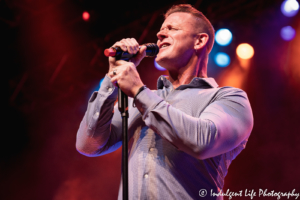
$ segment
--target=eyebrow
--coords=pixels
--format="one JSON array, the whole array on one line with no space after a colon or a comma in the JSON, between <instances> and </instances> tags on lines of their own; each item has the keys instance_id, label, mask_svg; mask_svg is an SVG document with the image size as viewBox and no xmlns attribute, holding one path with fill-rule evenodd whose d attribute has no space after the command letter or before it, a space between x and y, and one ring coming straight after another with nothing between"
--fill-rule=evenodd
<instances>
[{"instance_id":1,"label":"eyebrow","mask_svg":"<svg viewBox=\"0 0 300 200\"><path fill-rule=\"evenodd\" d=\"M175 24L168 24L165 26L160 28L160 30L161 30L167 27L170 27L181 28L175 25L177 24L173 25Z\"/></svg>"}]
</instances>

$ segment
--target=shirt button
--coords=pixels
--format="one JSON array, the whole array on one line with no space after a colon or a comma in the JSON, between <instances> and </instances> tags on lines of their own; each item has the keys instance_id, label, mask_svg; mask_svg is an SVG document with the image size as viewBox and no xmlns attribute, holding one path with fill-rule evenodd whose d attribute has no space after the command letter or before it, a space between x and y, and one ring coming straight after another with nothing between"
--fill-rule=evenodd
<instances>
[{"instance_id":1,"label":"shirt button","mask_svg":"<svg viewBox=\"0 0 300 200\"><path fill-rule=\"evenodd\" d=\"M150 152L154 151L154 148L150 148L149 150Z\"/></svg>"},{"instance_id":2,"label":"shirt button","mask_svg":"<svg viewBox=\"0 0 300 200\"><path fill-rule=\"evenodd\" d=\"M99 112L96 112L95 115L98 116L99 116Z\"/></svg>"},{"instance_id":3,"label":"shirt button","mask_svg":"<svg viewBox=\"0 0 300 200\"><path fill-rule=\"evenodd\" d=\"M108 88L108 92L111 92L112 90L112 88Z\"/></svg>"},{"instance_id":4,"label":"shirt button","mask_svg":"<svg viewBox=\"0 0 300 200\"><path fill-rule=\"evenodd\" d=\"M148 174L146 174L145 173L144 178L148 178Z\"/></svg>"}]
</instances>

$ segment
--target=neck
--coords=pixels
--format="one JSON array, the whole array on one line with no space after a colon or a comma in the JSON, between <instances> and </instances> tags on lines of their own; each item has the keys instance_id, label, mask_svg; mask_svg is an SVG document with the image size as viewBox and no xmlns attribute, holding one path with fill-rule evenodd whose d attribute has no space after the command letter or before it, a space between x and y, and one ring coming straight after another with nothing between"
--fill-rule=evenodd
<instances>
[{"instance_id":1,"label":"neck","mask_svg":"<svg viewBox=\"0 0 300 200\"><path fill-rule=\"evenodd\" d=\"M170 71L169 69L169 76L168 78L169 80L172 84L174 89L175 89L181 85L188 84L192 81L192 79L196 77L207 78L207 57L203 57L195 56L191 58L189 62L185 67L179 68L179 70L174 70Z\"/></svg>"}]
</instances>

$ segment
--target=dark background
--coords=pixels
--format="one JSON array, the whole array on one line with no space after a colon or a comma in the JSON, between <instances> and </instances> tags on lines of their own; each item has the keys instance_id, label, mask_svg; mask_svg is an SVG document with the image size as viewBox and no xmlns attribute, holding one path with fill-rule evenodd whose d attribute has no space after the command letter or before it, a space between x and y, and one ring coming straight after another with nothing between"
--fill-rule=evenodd
<instances>
[{"instance_id":1,"label":"dark background","mask_svg":"<svg viewBox=\"0 0 300 200\"><path fill-rule=\"evenodd\" d=\"M132 37L137 39L139 43L156 42L156 35L163 21L163 14L172 4L185 3L192 4L210 19L215 29L228 28L234 33L232 43L226 47L220 47L216 43L210 57L208 75L215 78L220 86L228 85L244 89L248 93L254 116L254 127L246 148L233 162L226 177L224 190L237 191L266 189L284 192L293 191L300 192L299 124L300 106L300 21L299 13L294 17L290 18L283 16L280 10L281 0L239 0L235 1L227 0L210 1L206 0L172 1L168 0L136 1L54 0L0 0L1 54L1 66L5 89L3 90L5 102L2 114L0 177L0 199L48 200L79 199L91 200L102 199L108 200L117 198L121 172L121 150L101 157L89 158L78 153L75 148L76 133L87 106L87 102L91 93L99 87L99 81L104 77L108 70L107 58L103 56L103 50L123 38ZM138 69L144 84L155 90L157 77L167 71L158 71L153 64L153 58L145 58ZM236 57L235 50L238 44L245 42L251 44L255 51L254 57L245 64ZM225 68L216 67L212 57L219 51L227 52L231 57L231 64ZM280 29L288 24L297 30L297 36L290 42L282 40L280 36ZM92 15L89 21L82 20L82 13L85 9Z\"/></svg>"}]
</instances>

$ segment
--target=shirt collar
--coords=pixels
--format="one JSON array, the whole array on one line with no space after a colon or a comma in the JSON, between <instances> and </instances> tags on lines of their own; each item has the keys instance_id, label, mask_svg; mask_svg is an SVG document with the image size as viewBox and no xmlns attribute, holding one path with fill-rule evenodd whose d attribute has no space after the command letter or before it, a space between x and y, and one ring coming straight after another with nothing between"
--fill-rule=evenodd
<instances>
[{"instance_id":1,"label":"shirt collar","mask_svg":"<svg viewBox=\"0 0 300 200\"><path fill-rule=\"evenodd\" d=\"M192 81L188 84L184 85L180 85L176 90L182 90L188 88L200 88L204 89L209 88L217 88L218 86L214 78L204 78L196 77L192 79ZM171 82L163 75L159 77L157 83L157 89L163 89L163 87L170 88L168 87L173 87Z\"/></svg>"}]
</instances>

